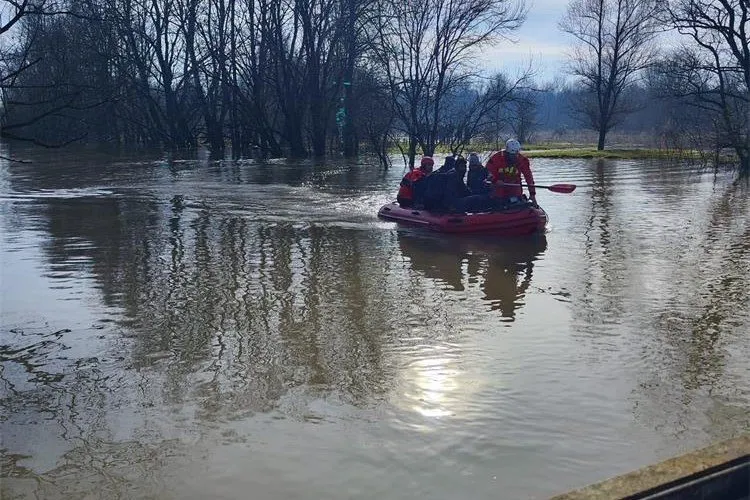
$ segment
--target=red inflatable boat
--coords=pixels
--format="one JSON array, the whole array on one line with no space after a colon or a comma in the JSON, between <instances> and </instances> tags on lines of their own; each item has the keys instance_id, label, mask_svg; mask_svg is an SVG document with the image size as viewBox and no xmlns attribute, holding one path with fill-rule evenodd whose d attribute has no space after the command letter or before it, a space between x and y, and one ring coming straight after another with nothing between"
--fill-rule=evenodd
<instances>
[{"instance_id":1,"label":"red inflatable boat","mask_svg":"<svg viewBox=\"0 0 750 500\"><path fill-rule=\"evenodd\" d=\"M493 212L465 213L432 213L427 211L410 208L403 208L394 202L380 208L378 216L385 219L415 225L419 225L434 231L448 233L489 233L505 236L520 236L544 231L549 218L543 209L527 204L501 211Z\"/></svg>"}]
</instances>

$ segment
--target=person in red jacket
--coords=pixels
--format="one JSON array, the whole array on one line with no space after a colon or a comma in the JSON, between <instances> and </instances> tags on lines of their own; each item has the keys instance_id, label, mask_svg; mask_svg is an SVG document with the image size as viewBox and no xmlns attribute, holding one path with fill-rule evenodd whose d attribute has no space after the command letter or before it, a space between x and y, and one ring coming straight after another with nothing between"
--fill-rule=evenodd
<instances>
[{"instance_id":1,"label":"person in red jacket","mask_svg":"<svg viewBox=\"0 0 750 500\"><path fill-rule=\"evenodd\" d=\"M397 195L397 202L402 207L412 207L415 202L415 195L414 188L416 183L426 177L433 171L434 161L431 157L426 156L421 159L419 168L414 169L407 173L401 181L399 191Z\"/></svg>"},{"instance_id":2,"label":"person in red jacket","mask_svg":"<svg viewBox=\"0 0 750 500\"><path fill-rule=\"evenodd\" d=\"M493 188L492 198L501 203L513 202L515 197L520 200L523 193L521 182L521 175L523 175L529 190L530 200L536 205L536 194L533 177L528 159L520 153L521 145L516 139L509 139L504 150L494 154L488 161L486 165Z\"/></svg>"}]
</instances>

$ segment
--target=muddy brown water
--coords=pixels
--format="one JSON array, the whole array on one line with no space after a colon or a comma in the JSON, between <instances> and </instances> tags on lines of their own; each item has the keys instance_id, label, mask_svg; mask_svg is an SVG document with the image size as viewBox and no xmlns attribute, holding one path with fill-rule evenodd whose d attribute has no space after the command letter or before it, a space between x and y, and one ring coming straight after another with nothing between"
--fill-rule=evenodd
<instances>
[{"instance_id":1,"label":"muddy brown water","mask_svg":"<svg viewBox=\"0 0 750 500\"><path fill-rule=\"evenodd\" d=\"M4 150L34 163L0 163L1 270L0 410L3 498L258 498L269 499L544 498L748 430L750 419L750 190L727 175L665 162L536 159L532 163L538 183L571 182L579 186L572 195L539 191L538 200L551 216L547 234L532 238L444 237L376 219L377 208L394 198L402 167L385 172L367 160L315 162L213 160L204 155L120 154L71 151Z\"/></svg>"}]
</instances>

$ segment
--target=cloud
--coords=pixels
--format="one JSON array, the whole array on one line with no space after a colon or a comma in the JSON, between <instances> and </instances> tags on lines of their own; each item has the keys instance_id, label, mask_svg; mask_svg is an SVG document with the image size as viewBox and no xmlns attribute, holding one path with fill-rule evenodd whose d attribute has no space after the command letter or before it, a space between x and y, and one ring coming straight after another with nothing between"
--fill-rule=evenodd
<instances>
[{"instance_id":1,"label":"cloud","mask_svg":"<svg viewBox=\"0 0 750 500\"><path fill-rule=\"evenodd\" d=\"M484 73L493 73L499 71L510 74L515 74L524 71L530 67L535 73L540 82L558 78L567 60L566 52L569 47L562 44L547 42L539 42L534 40L522 39L516 44L507 42L483 49L475 61L480 65Z\"/></svg>"},{"instance_id":2,"label":"cloud","mask_svg":"<svg viewBox=\"0 0 750 500\"><path fill-rule=\"evenodd\" d=\"M516 58L523 57L564 58L570 46L564 44L549 42L542 42L530 39L521 39L516 43L505 42L483 50L483 54L494 57L501 57L508 56Z\"/></svg>"},{"instance_id":3,"label":"cloud","mask_svg":"<svg viewBox=\"0 0 750 500\"><path fill-rule=\"evenodd\" d=\"M484 48L479 56L477 61L486 72L504 71L512 74L531 66L540 81L558 78L567 59L567 52L570 47L570 41L557 25L567 9L567 2L559 0L534 0L528 3L528 14L525 22L517 32L510 34L511 40L503 40L491 47Z\"/></svg>"}]
</instances>

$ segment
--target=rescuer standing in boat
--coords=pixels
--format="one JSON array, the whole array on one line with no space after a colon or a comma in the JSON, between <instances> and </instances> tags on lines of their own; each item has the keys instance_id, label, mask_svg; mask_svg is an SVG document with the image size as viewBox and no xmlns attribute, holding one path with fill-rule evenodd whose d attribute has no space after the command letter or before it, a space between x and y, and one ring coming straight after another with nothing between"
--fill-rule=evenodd
<instances>
[{"instance_id":1,"label":"rescuer standing in boat","mask_svg":"<svg viewBox=\"0 0 750 500\"><path fill-rule=\"evenodd\" d=\"M521 145L516 139L508 139L505 149L492 155L486 165L490 177L490 181L493 186L493 191L491 195L495 202L501 204L514 203L522 200L523 190L521 184L521 175L523 175L529 190L530 200L536 205L536 194L529 159L520 153Z\"/></svg>"}]
</instances>

